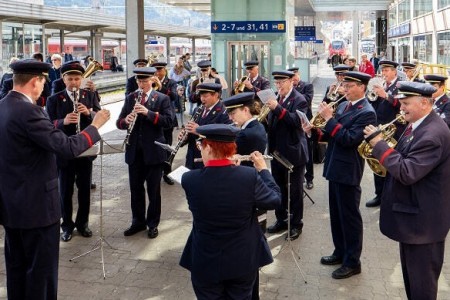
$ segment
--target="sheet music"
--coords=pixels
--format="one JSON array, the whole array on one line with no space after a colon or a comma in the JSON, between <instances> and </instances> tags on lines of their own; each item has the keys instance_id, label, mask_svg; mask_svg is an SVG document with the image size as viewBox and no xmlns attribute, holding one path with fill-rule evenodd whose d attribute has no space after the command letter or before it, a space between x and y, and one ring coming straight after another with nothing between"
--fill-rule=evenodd
<instances>
[{"instance_id":1,"label":"sheet music","mask_svg":"<svg viewBox=\"0 0 450 300\"><path fill-rule=\"evenodd\" d=\"M263 104L265 104L269 101L268 100L272 99L276 100L277 97L272 89L264 89L266 90L261 90L258 92L257 93L258 97L259 97Z\"/></svg>"},{"instance_id":2,"label":"sheet music","mask_svg":"<svg viewBox=\"0 0 450 300\"><path fill-rule=\"evenodd\" d=\"M181 179L183 174L191 170L189 169L184 166L179 166L179 167L175 169L175 170L168 174L168 177L175 181L176 182L180 184L181 184Z\"/></svg>"},{"instance_id":3,"label":"sheet music","mask_svg":"<svg viewBox=\"0 0 450 300\"><path fill-rule=\"evenodd\" d=\"M300 110L296 110L296 112L300 119L302 126L302 128L304 123L307 127L311 126L311 124L309 120L306 115L307 114L305 114L301 111ZM311 132L307 133L307 135L310 139L311 135Z\"/></svg>"},{"instance_id":4,"label":"sheet music","mask_svg":"<svg viewBox=\"0 0 450 300\"><path fill-rule=\"evenodd\" d=\"M171 146L167 144L162 143L157 141L154 141L155 144L161 147L165 150L169 152L176 152L176 149Z\"/></svg>"}]
</instances>

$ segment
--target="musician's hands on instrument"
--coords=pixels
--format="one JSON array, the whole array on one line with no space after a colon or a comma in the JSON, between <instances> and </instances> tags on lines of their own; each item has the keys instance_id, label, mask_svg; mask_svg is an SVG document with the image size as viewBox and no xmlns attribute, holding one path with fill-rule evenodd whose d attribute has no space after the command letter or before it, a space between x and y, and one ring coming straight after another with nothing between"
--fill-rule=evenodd
<instances>
[{"instance_id":1,"label":"musician's hands on instrument","mask_svg":"<svg viewBox=\"0 0 450 300\"><path fill-rule=\"evenodd\" d=\"M385 91L383 87L378 85L374 85L373 88L373 92L379 97L386 99L388 96L387 92Z\"/></svg>"},{"instance_id":2,"label":"musician's hands on instrument","mask_svg":"<svg viewBox=\"0 0 450 300\"><path fill-rule=\"evenodd\" d=\"M148 110L145 106L140 104L141 103L136 103L134 107L134 112L138 114L143 114L141 115L147 116L148 114Z\"/></svg>"},{"instance_id":3,"label":"musician's hands on instrument","mask_svg":"<svg viewBox=\"0 0 450 300\"><path fill-rule=\"evenodd\" d=\"M307 136L310 137L312 128L313 128L311 124L303 121L301 122L302 128Z\"/></svg>"},{"instance_id":4,"label":"musician's hands on instrument","mask_svg":"<svg viewBox=\"0 0 450 300\"><path fill-rule=\"evenodd\" d=\"M78 113L82 114L86 116L89 116L90 114L90 110L83 104L79 102L78 103L77 107Z\"/></svg>"},{"instance_id":5,"label":"musician's hands on instrument","mask_svg":"<svg viewBox=\"0 0 450 300\"><path fill-rule=\"evenodd\" d=\"M94 82L91 80L87 80L85 84L85 88L88 89L93 92L96 90L96 86Z\"/></svg>"},{"instance_id":6,"label":"musician's hands on instrument","mask_svg":"<svg viewBox=\"0 0 450 300\"><path fill-rule=\"evenodd\" d=\"M126 116L125 119L125 123L128 125L132 123L136 117L138 115L134 112L132 112Z\"/></svg>"},{"instance_id":7,"label":"musician's hands on instrument","mask_svg":"<svg viewBox=\"0 0 450 300\"><path fill-rule=\"evenodd\" d=\"M68 113L64 119L63 124L66 125L73 124L77 124L78 122L79 114L75 112L70 112L72 113Z\"/></svg>"},{"instance_id":8,"label":"musician's hands on instrument","mask_svg":"<svg viewBox=\"0 0 450 300\"><path fill-rule=\"evenodd\" d=\"M383 140L383 136L379 130L378 127L373 126L375 125L369 125L365 127L363 131L364 133L364 137L366 140L372 135L373 135L369 141L368 142L373 148L379 141ZM375 133L378 132L378 134Z\"/></svg>"},{"instance_id":9,"label":"musician's hands on instrument","mask_svg":"<svg viewBox=\"0 0 450 300\"><path fill-rule=\"evenodd\" d=\"M239 84L239 80L235 80L234 84L233 82L233 87L236 88Z\"/></svg>"},{"instance_id":10,"label":"musician's hands on instrument","mask_svg":"<svg viewBox=\"0 0 450 300\"><path fill-rule=\"evenodd\" d=\"M197 134L196 129L196 128L200 126L196 123L192 121L189 121L185 126L185 130L189 133L193 134Z\"/></svg>"},{"instance_id":11,"label":"musician's hands on instrument","mask_svg":"<svg viewBox=\"0 0 450 300\"><path fill-rule=\"evenodd\" d=\"M278 105L278 101L275 99L269 99L266 104L269 108L269 109L273 111L277 106Z\"/></svg>"},{"instance_id":12,"label":"musician's hands on instrument","mask_svg":"<svg viewBox=\"0 0 450 300\"><path fill-rule=\"evenodd\" d=\"M247 89L251 89L251 90L253 89L253 85L251 83L249 79L249 77L247 77L244 82L244 84Z\"/></svg>"},{"instance_id":13,"label":"musician's hands on instrument","mask_svg":"<svg viewBox=\"0 0 450 300\"><path fill-rule=\"evenodd\" d=\"M328 122L333 116L334 109L331 108L327 103L323 102L321 104L320 102L318 109L318 113Z\"/></svg>"},{"instance_id":14,"label":"musician's hands on instrument","mask_svg":"<svg viewBox=\"0 0 450 300\"><path fill-rule=\"evenodd\" d=\"M267 165L263 156L259 151L255 151L250 154L251 161L255 164L254 165L255 169L259 172L265 169L268 169Z\"/></svg>"},{"instance_id":15,"label":"musician's hands on instrument","mask_svg":"<svg viewBox=\"0 0 450 300\"><path fill-rule=\"evenodd\" d=\"M110 118L110 111L105 109L103 109L97 112L96 113L93 120L91 124L92 125L98 129L104 125Z\"/></svg>"}]
</instances>

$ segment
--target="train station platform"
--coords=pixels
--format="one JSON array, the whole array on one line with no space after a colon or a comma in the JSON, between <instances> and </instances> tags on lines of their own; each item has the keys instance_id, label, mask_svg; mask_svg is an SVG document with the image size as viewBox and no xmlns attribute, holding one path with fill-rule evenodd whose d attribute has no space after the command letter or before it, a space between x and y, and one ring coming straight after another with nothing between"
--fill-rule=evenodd
<instances>
[{"instance_id":1,"label":"train station platform","mask_svg":"<svg viewBox=\"0 0 450 300\"><path fill-rule=\"evenodd\" d=\"M72 240L67 243L61 242L59 277L59 299L66 300L88 299L93 300L137 300L150 299L189 300L195 298L190 279L190 273L179 266L178 262L192 225L192 217L187 205L184 190L177 184L170 186L162 182L162 211L159 235L156 239L149 240L145 231L130 237L123 237L123 231L130 225L130 197L128 183L128 168L124 161L124 154L109 154L94 160L94 180L97 184L97 189L92 191L90 226L94 234L92 238L83 238L75 232ZM328 184L321 175L323 164L315 164L314 188L307 191L316 204L305 198L304 223L303 234L292 243L294 252L300 256L299 265L306 278L306 283L294 262L290 250L286 249L276 256L273 263L260 270L260 298L270 300L304 299L308 300L325 299L362 299L366 300L407 299L404 291L398 244L382 235L379 229L379 208L366 208L364 204L373 196L374 190L372 173L367 166L362 182L361 211L364 223L364 242L361 260L363 273L347 279L337 280L330 278L335 267L320 265L320 256L331 254L333 249L331 237L328 204ZM114 249L105 244L104 257L107 279L103 279L100 250L95 251L72 262L68 260L89 250L94 246L100 235L100 194L103 190L103 226L105 239ZM327 85L334 81L333 70L322 63L314 83L315 90L314 107L321 101ZM450 251L447 250L439 285L438 299L450 299ZM284 234L266 234L274 256L284 244ZM6 299L6 279L4 259L0 259L0 299ZM125 131L112 130L103 134L105 140L124 140ZM184 163L186 146L179 151L174 162L174 168ZM272 211L268 213L268 224L276 220ZM450 249L450 241L447 239L447 249ZM109 122L115 122L114 115ZM2 231L0 239L4 240Z\"/></svg>"}]
</instances>

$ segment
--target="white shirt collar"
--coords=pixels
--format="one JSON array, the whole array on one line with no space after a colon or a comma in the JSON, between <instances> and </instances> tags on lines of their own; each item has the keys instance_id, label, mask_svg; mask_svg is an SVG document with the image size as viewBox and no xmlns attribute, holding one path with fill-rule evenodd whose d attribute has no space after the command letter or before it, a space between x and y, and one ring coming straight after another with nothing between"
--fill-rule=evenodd
<instances>
[{"instance_id":1,"label":"white shirt collar","mask_svg":"<svg viewBox=\"0 0 450 300\"><path fill-rule=\"evenodd\" d=\"M427 114L423 117L419 119L413 123L411 123L413 132L424 120L429 114L429 113Z\"/></svg>"},{"instance_id":2,"label":"white shirt collar","mask_svg":"<svg viewBox=\"0 0 450 300\"><path fill-rule=\"evenodd\" d=\"M293 88L291 88L289 92L284 96L283 103L285 102L288 97L289 97L293 90ZM278 96L281 97L281 96L282 95Z\"/></svg>"}]
</instances>

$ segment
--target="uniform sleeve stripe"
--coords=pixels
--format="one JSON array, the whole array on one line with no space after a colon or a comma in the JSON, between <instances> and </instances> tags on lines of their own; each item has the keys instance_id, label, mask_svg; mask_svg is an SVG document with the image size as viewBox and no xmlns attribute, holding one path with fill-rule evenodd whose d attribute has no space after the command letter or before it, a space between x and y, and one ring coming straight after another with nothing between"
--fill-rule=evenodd
<instances>
[{"instance_id":1,"label":"uniform sleeve stripe","mask_svg":"<svg viewBox=\"0 0 450 300\"><path fill-rule=\"evenodd\" d=\"M153 122L153 124L155 124L156 125L159 119L159 114L160 113L156 112L155 118Z\"/></svg>"},{"instance_id":2,"label":"uniform sleeve stripe","mask_svg":"<svg viewBox=\"0 0 450 300\"><path fill-rule=\"evenodd\" d=\"M385 151L383 155L381 157L379 161L381 165L382 163L383 165L384 160L395 150L393 148L389 148L389 149Z\"/></svg>"},{"instance_id":3,"label":"uniform sleeve stripe","mask_svg":"<svg viewBox=\"0 0 450 300\"><path fill-rule=\"evenodd\" d=\"M87 132L83 131L82 130L81 134L86 137L89 147L91 147L93 144L92 140L90 136Z\"/></svg>"},{"instance_id":4,"label":"uniform sleeve stripe","mask_svg":"<svg viewBox=\"0 0 450 300\"><path fill-rule=\"evenodd\" d=\"M335 134L339 131L342 126L342 125L338 123L332 131L331 134L331 135L333 138Z\"/></svg>"},{"instance_id":5,"label":"uniform sleeve stripe","mask_svg":"<svg viewBox=\"0 0 450 300\"><path fill-rule=\"evenodd\" d=\"M278 119L281 120L285 115L287 111L287 110L283 108L283 109Z\"/></svg>"},{"instance_id":6,"label":"uniform sleeve stripe","mask_svg":"<svg viewBox=\"0 0 450 300\"><path fill-rule=\"evenodd\" d=\"M393 106L397 106L398 100L399 99L394 98L393 102Z\"/></svg>"}]
</instances>

